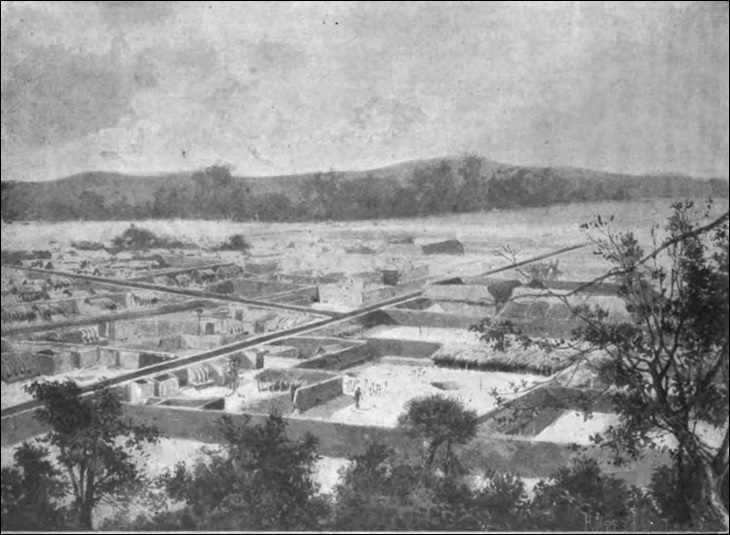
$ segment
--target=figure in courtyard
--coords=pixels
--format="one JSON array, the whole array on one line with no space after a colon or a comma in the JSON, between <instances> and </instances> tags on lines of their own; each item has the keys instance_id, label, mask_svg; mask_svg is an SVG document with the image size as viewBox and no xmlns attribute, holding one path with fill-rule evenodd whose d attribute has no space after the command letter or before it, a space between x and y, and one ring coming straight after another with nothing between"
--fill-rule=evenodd
<instances>
[{"instance_id":1,"label":"figure in courtyard","mask_svg":"<svg viewBox=\"0 0 730 535\"><path fill-rule=\"evenodd\" d=\"M224 386L231 386L231 392L225 395L227 396L225 397L235 394L239 386L240 382L239 372L240 364L238 359L231 359L229 363L229 368L226 373L225 379Z\"/></svg>"},{"instance_id":2,"label":"figure in courtyard","mask_svg":"<svg viewBox=\"0 0 730 535\"><path fill-rule=\"evenodd\" d=\"M356 408L359 409L360 407L360 403L362 394L359 386L358 386L355 391L354 396Z\"/></svg>"}]
</instances>

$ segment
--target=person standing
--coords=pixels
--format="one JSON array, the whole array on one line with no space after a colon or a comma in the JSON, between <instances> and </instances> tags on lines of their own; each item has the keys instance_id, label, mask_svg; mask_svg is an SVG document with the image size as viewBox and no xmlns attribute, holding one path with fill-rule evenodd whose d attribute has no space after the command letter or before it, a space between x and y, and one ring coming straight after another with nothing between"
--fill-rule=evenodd
<instances>
[{"instance_id":1,"label":"person standing","mask_svg":"<svg viewBox=\"0 0 730 535\"><path fill-rule=\"evenodd\" d=\"M358 409L360 408L360 404L362 393L360 387L358 386L355 391L354 396L356 408Z\"/></svg>"}]
</instances>

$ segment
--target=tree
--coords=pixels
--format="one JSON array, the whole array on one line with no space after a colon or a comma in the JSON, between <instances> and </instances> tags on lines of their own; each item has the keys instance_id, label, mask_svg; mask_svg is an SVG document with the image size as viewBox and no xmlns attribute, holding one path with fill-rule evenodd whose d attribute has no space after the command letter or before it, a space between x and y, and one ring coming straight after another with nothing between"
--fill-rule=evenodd
<instances>
[{"instance_id":1,"label":"tree","mask_svg":"<svg viewBox=\"0 0 730 535\"><path fill-rule=\"evenodd\" d=\"M468 212L480 209L486 208L487 204L487 198L488 184L481 172L482 164L482 158L475 154L466 154L460 162L457 170L461 183L458 194L458 210L461 212Z\"/></svg>"},{"instance_id":2,"label":"tree","mask_svg":"<svg viewBox=\"0 0 730 535\"><path fill-rule=\"evenodd\" d=\"M59 505L59 501L65 494L65 484L61 478L61 473L48 458L49 450L33 443L23 443L13 452L15 466L2 468L2 530L21 531L61 530L65 528L66 520L65 510Z\"/></svg>"},{"instance_id":3,"label":"tree","mask_svg":"<svg viewBox=\"0 0 730 535\"><path fill-rule=\"evenodd\" d=\"M59 449L58 462L70 482L74 499L72 507L79 525L85 529L93 529L93 510L103 500L111 501L125 499L125 493L143 481L143 475L136 466L131 450L143 453L144 444L158 441L158 431L150 426L133 424L122 416L122 402L116 392L105 386L91 394L82 396L80 387L70 379L64 382L33 382L25 388L37 400L43 402L43 406L36 411L36 417L51 430L40 441Z\"/></svg>"},{"instance_id":4,"label":"tree","mask_svg":"<svg viewBox=\"0 0 730 535\"><path fill-rule=\"evenodd\" d=\"M383 531L428 530L442 528L434 514L436 507L432 490L428 488L428 479L421 478L422 468L394 450L382 444L369 444L365 452L351 457L349 466L343 473L341 482L336 489L335 514L330 528L336 531Z\"/></svg>"},{"instance_id":5,"label":"tree","mask_svg":"<svg viewBox=\"0 0 730 535\"><path fill-rule=\"evenodd\" d=\"M571 341L536 341L524 336L510 324L487 322L480 327L486 340L498 343L494 349L506 348L505 339L526 345L537 343L545 349L580 346L584 356L601 352L600 375L609 385L607 393L621 422L594 439L613 452L617 463L627 456L636 459L648 448L656 447L656 433L663 433L675 439L668 449L673 461L676 512L681 512L677 520L686 524L712 521L728 527L728 293L728 212L703 225L692 201L674 204L662 237L657 226L651 229L652 251L646 254L633 233L614 231L611 220L599 217L584 226L598 253L613 266L602 276L565 295L553 295L568 305L580 324ZM615 279L619 286L618 294L625 304L629 318L617 322L601 307L573 306L570 296L608 279ZM720 440L707 441L702 428L713 430Z\"/></svg>"},{"instance_id":6,"label":"tree","mask_svg":"<svg viewBox=\"0 0 730 535\"><path fill-rule=\"evenodd\" d=\"M458 205L456 196L455 177L450 163L444 159L437 167L422 165L417 167L408 181L409 200L413 204L419 215L428 215L455 211ZM401 215L411 215L407 213Z\"/></svg>"},{"instance_id":7,"label":"tree","mask_svg":"<svg viewBox=\"0 0 730 535\"><path fill-rule=\"evenodd\" d=\"M631 516L632 497L643 495L638 489L632 489L623 481L613 476L602 474L599 465L595 460L583 457L574 459L571 465L559 468L549 479L538 482L535 488L535 495L531 509L533 520L544 528L577 531L585 529L587 524L599 520L603 523L613 523L617 528L630 530L629 523ZM651 512L645 508L641 512L645 515Z\"/></svg>"},{"instance_id":8,"label":"tree","mask_svg":"<svg viewBox=\"0 0 730 535\"><path fill-rule=\"evenodd\" d=\"M218 248L218 250L223 251L237 251L244 252L250 251L251 245L243 234L235 234L229 236L227 240L221 244Z\"/></svg>"},{"instance_id":9,"label":"tree","mask_svg":"<svg viewBox=\"0 0 730 535\"><path fill-rule=\"evenodd\" d=\"M409 400L404 413L399 416L399 424L407 430L410 434L426 438L429 442L427 457L425 461L424 469L429 470L433 464L437 451L441 445L446 444L446 455L444 461L444 467L447 473L453 468L453 444L465 444L476 436L477 426L477 416L475 411L465 409L462 402L436 394L426 397Z\"/></svg>"},{"instance_id":10,"label":"tree","mask_svg":"<svg viewBox=\"0 0 730 535\"><path fill-rule=\"evenodd\" d=\"M82 218L93 220L102 220L109 217L109 210L105 202L104 196L94 191L86 190L79 195L79 206L78 210Z\"/></svg>"},{"instance_id":11,"label":"tree","mask_svg":"<svg viewBox=\"0 0 730 535\"><path fill-rule=\"evenodd\" d=\"M474 531L518 529L525 525L523 520L528 505L522 481L517 477L492 471L486 483L481 489L473 490L458 477L440 477L434 474L424 474L422 466L413 461L405 454L377 443L369 445L364 453L352 456L336 492L334 520L329 528L336 531L434 531Z\"/></svg>"},{"instance_id":12,"label":"tree","mask_svg":"<svg viewBox=\"0 0 730 535\"><path fill-rule=\"evenodd\" d=\"M199 465L192 470L179 463L174 470L163 475L161 482L173 499L183 502L186 506L182 511L153 520L151 527L163 528L187 526L199 529L234 530L316 530L327 513L326 503L316 495L316 486L312 478L315 463L318 458L315 436L308 434L296 442L286 436L286 423L280 415L273 414L261 425L235 425L228 416L221 419L221 431L227 442L223 452L211 455L208 463Z\"/></svg>"}]
</instances>

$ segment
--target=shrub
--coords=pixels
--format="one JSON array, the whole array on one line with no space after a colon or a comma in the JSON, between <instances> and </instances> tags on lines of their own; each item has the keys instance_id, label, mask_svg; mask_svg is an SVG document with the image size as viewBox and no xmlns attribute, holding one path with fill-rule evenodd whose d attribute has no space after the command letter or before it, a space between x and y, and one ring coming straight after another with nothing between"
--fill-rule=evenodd
<instances>
[{"instance_id":1,"label":"shrub","mask_svg":"<svg viewBox=\"0 0 730 535\"><path fill-rule=\"evenodd\" d=\"M161 237L149 230L144 228L139 228L133 224L121 234L113 239L113 244L115 248L123 250L135 250L155 248L166 248L170 249L191 248L195 248L194 244L177 239L173 239L165 237Z\"/></svg>"},{"instance_id":2,"label":"shrub","mask_svg":"<svg viewBox=\"0 0 730 535\"><path fill-rule=\"evenodd\" d=\"M87 240L82 240L80 241L72 241L71 244L72 247L79 250L85 250L92 251L101 250L105 249L105 245L100 242L91 241Z\"/></svg>"},{"instance_id":3,"label":"shrub","mask_svg":"<svg viewBox=\"0 0 730 535\"><path fill-rule=\"evenodd\" d=\"M159 238L152 231L132 225L121 234L113 239L113 245L118 248L125 249L142 249L155 247L159 241Z\"/></svg>"},{"instance_id":4,"label":"shrub","mask_svg":"<svg viewBox=\"0 0 730 535\"><path fill-rule=\"evenodd\" d=\"M235 234L230 236L227 240L218 247L218 250L223 251L239 251L246 252L251 248L251 244L247 240L244 235L240 234Z\"/></svg>"}]
</instances>

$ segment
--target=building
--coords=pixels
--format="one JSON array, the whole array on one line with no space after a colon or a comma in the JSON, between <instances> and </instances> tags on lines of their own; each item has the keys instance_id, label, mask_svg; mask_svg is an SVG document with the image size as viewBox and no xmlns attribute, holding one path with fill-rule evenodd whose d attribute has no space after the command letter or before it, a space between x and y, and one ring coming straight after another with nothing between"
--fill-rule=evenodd
<instances>
[{"instance_id":1,"label":"building","mask_svg":"<svg viewBox=\"0 0 730 535\"><path fill-rule=\"evenodd\" d=\"M41 373L36 360L32 354L25 352L6 352L4 349L0 358L1 374L2 381L9 383L26 380L41 375Z\"/></svg>"}]
</instances>

